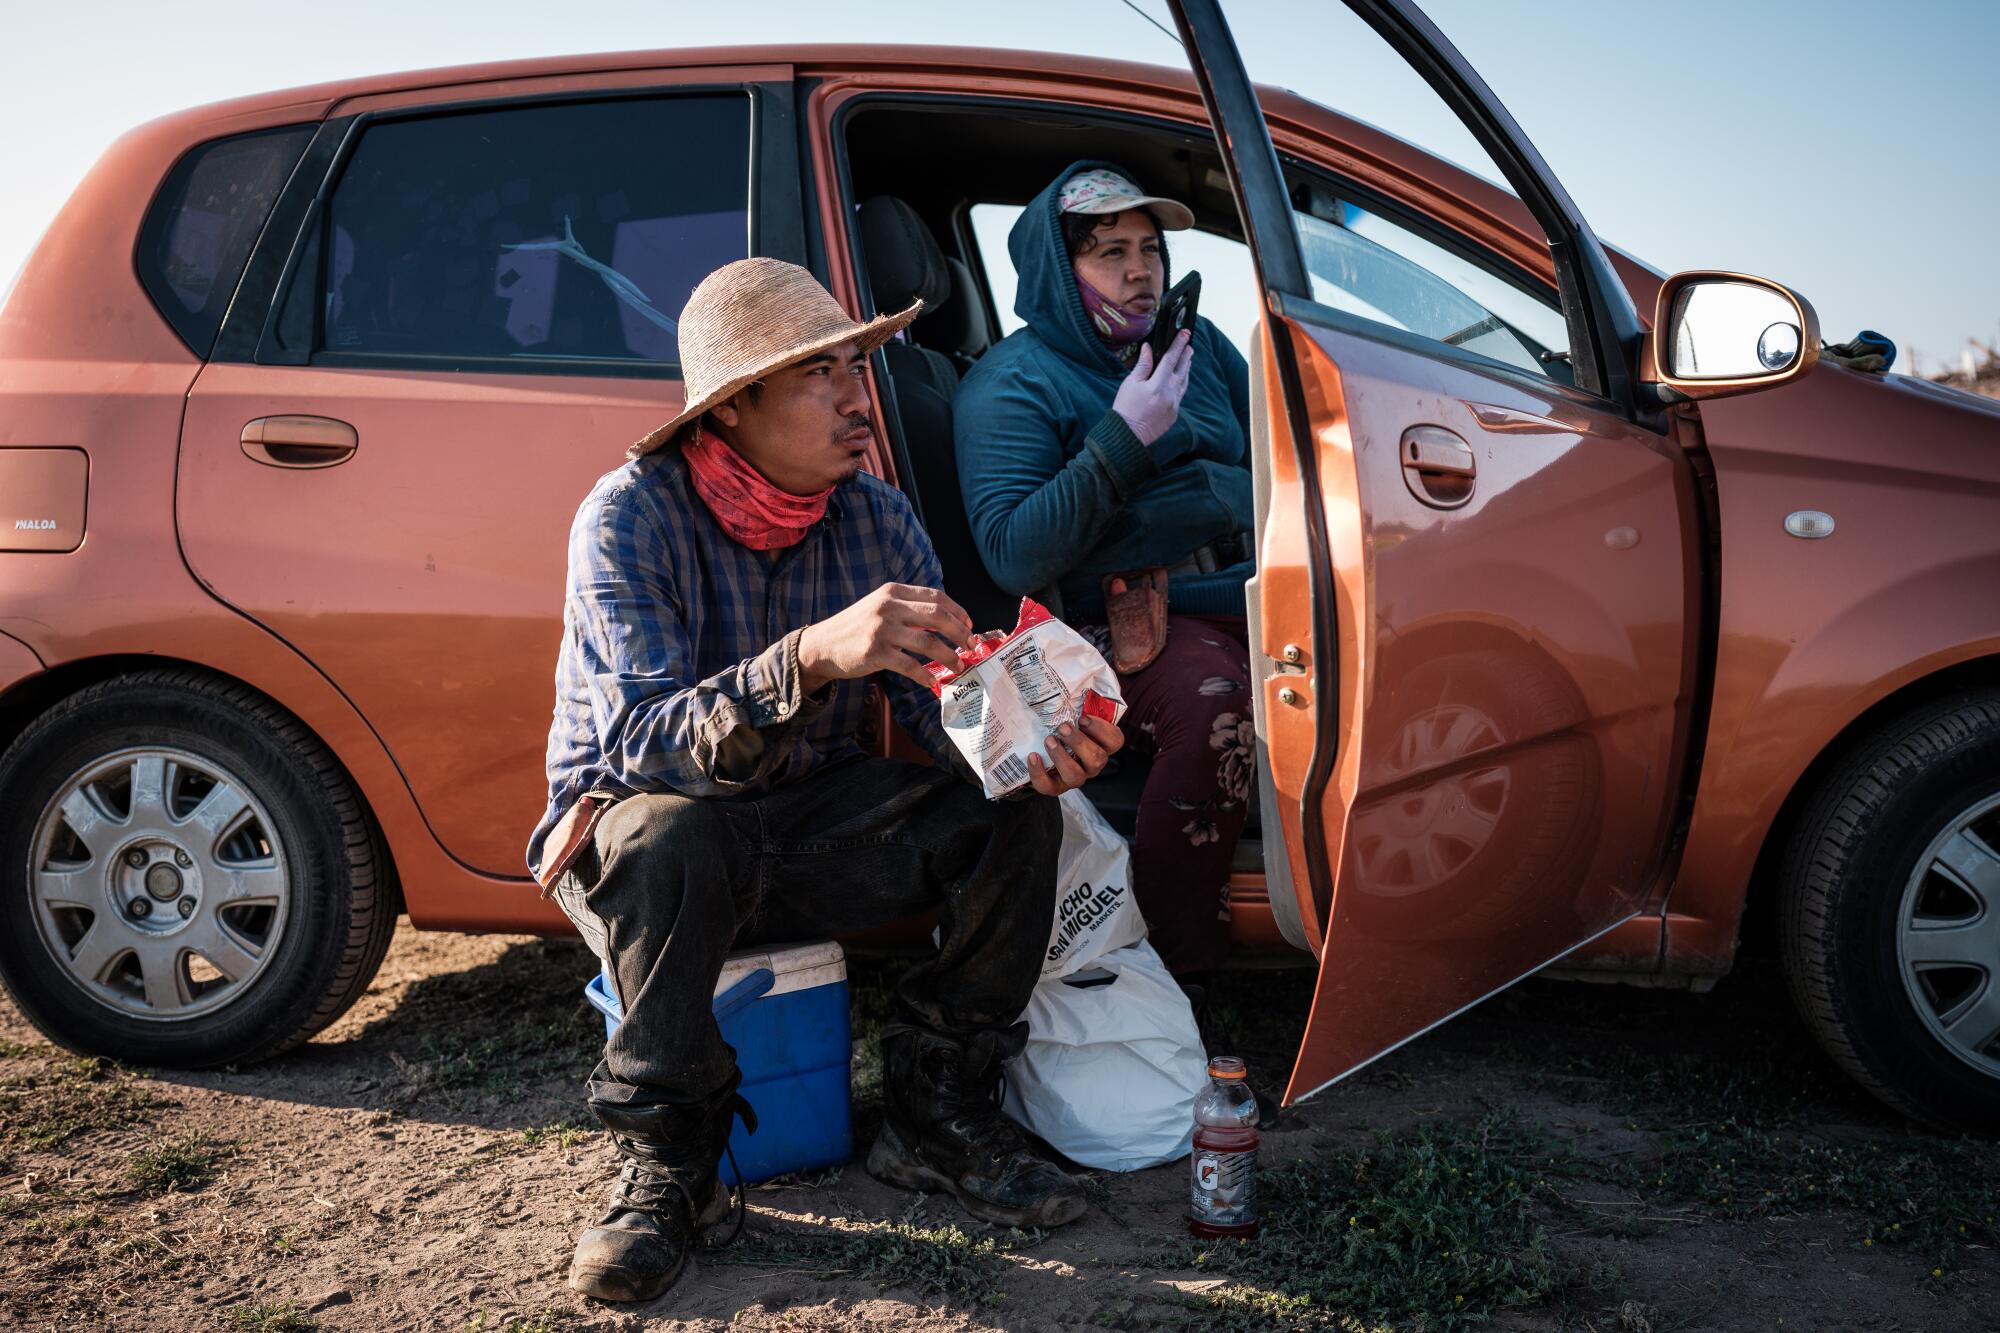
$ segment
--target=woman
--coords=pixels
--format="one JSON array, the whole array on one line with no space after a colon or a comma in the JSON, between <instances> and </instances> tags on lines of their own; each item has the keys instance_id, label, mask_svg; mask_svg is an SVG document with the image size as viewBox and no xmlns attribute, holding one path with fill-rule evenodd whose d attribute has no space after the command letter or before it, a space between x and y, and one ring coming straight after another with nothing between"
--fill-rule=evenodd
<instances>
[{"instance_id":1,"label":"woman","mask_svg":"<svg viewBox=\"0 0 2000 1333\"><path fill-rule=\"evenodd\" d=\"M1056 587L1063 617L1109 649L1101 581L1108 575L1160 566L1169 568L1168 633L1159 658L1120 680L1130 710L1124 724L1129 746L1156 756L1140 801L1135 842L1134 889L1156 947L1175 976L1193 983L1227 956L1229 866L1248 811L1254 754L1244 625L1247 535L1253 524L1246 361L1207 319L1177 337L1156 368L1144 342L1169 279L1164 231L1190 228L1194 215L1178 202L1145 194L1113 163L1073 164L1028 205L1009 236L1018 279L1016 311L1027 323L983 356L966 377L955 403L957 457L968 517L987 568L1001 588L1023 596Z\"/></svg>"}]
</instances>

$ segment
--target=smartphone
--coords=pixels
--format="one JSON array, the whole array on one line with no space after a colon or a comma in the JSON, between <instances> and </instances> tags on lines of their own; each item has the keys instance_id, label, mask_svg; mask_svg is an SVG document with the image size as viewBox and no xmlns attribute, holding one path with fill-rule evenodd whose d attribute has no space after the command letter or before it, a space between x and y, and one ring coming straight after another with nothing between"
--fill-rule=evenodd
<instances>
[{"instance_id":1,"label":"smartphone","mask_svg":"<svg viewBox=\"0 0 2000 1333\"><path fill-rule=\"evenodd\" d=\"M1157 307L1154 326L1147 340L1154 352L1154 365L1165 355L1173 338L1183 329L1192 330L1197 316L1201 285L1201 276L1198 271L1190 271L1161 298Z\"/></svg>"}]
</instances>

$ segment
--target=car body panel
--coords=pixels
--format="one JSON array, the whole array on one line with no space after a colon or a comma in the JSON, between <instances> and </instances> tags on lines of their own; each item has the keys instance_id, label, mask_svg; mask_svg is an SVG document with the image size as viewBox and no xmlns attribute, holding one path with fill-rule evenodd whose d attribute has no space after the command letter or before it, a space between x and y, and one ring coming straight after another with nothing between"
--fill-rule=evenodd
<instances>
[{"instance_id":1,"label":"car body panel","mask_svg":"<svg viewBox=\"0 0 2000 1333\"><path fill-rule=\"evenodd\" d=\"M1726 971L1733 954L1746 890L1776 818L1801 777L1854 720L1899 690L1952 667L2000 659L2000 410L1824 364L1791 389L1704 404L1700 415L1720 494L1723 578L1709 749L1670 909L1682 918L1668 936L1669 965L1696 973ZM1832 537L1802 541L1783 530L1785 515L1804 508L1827 512L1837 521Z\"/></svg>"},{"instance_id":2,"label":"car body panel","mask_svg":"<svg viewBox=\"0 0 2000 1333\"><path fill-rule=\"evenodd\" d=\"M1287 1097L1303 1096L1635 915L1656 910L1689 713L1685 534L1694 497L1688 469L1669 444L1553 384L1539 391L1514 377L1486 376L1373 339L1295 322L1309 419L1314 421L1342 601L1339 667L1338 753L1323 817L1335 855L1333 900L1322 905L1321 987ZM1405 483L1399 439L1415 421L1454 429L1479 455L1473 498L1450 512L1428 508Z\"/></svg>"},{"instance_id":3,"label":"car body panel","mask_svg":"<svg viewBox=\"0 0 2000 1333\"><path fill-rule=\"evenodd\" d=\"M42 661L29 646L12 636L0 635L0 699L13 688L39 674L45 669Z\"/></svg>"},{"instance_id":4,"label":"car body panel","mask_svg":"<svg viewBox=\"0 0 2000 1333\"><path fill-rule=\"evenodd\" d=\"M189 565L213 591L311 659L365 715L394 755L440 841L461 861L488 874L524 878L526 842L548 799L542 768L561 628L565 548L578 503L601 475L623 463L623 447L678 410L682 395L677 381L546 376L458 375L311 366L215 365L207 366L189 396L177 493L178 521ZM354 426L359 442L352 456L337 466L298 470L259 464L238 443L245 422L277 414L322 415Z\"/></svg>"}]
</instances>

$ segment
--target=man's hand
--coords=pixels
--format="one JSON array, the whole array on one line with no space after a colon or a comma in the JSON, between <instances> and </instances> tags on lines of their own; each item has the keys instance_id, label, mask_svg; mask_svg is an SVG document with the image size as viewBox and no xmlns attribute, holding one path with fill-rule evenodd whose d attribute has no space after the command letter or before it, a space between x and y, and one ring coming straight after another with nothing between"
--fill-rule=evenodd
<instances>
[{"instance_id":1,"label":"man's hand","mask_svg":"<svg viewBox=\"0 0 2000 1333\"><path fill-rule=\"evenodd\" d=\"M1047 741L1053 764L1045 764L1039 756L1029 755L1030 783L1039 794L1053 796L1077 787L1100 773L1109 757L1123 748L1123 731L1114 723L1087 715L1078 727L1066 724Z\"/></svg>"},{"instance_id":2,"label":"man's hand","mask_svg":"<svg viewBox=\"0 0 2000 1333\"><path fill-rule=\"evenodd\" d=\"M942 591L890 582L838 614L806 627L799 639L799 657L804 694L816 693L827 681L863 678L881 670L897 671L929 689L934 685L922 663L938 658L946 647L969 648L975 643L969 615Z\"/></svg>"}]
</instances>

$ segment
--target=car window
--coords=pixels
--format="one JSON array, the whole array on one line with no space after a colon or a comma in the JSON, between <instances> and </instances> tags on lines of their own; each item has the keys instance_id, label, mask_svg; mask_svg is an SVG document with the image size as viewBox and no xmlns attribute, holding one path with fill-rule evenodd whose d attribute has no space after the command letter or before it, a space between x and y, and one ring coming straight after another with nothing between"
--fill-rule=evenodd
<instances>
[{"instance_id":1,"label":"car window","mask_svg":"<svg viewBox=\"0 0 2000 1333\"><path fill-rule=\"evenodd\" d=\"M1313 187L1305 210L1295 215L1316 301L1349 314L1568 382L1568 330L1553 294L1535 294L1467 258L1382 215Z\"/></svg>"},{"instance_id":2,"label":"car window","mask_svg":"<svg viewBox=\"0 0 2000 1333\"><path fill-rule=\"evenodd\" d=\"M313 237L308 261L322 274L318 347L327 352L451 359L545 358L569 361L671 363L678 361L676 317L703 275L749 253L750 104L747 95L706 95L528 106L379 123L366 129L332 193L324 236Z\"/></svg>"},{"instance_id":3,"label":"car window","mask_svg":"<svg viewBox=\"0 0 2000 1333\"><path fill-rule=\"evenodd\" d=\"M208 356L252 248L279 193L311 138L311 126L292 126L215 140L192 149L169 172L142 225L136 267L142 282L158 309L192 351Z\"/></svg>"},{"instance_id":4,"label":"car window","mask_svg":"<svg viewBox=\"0 0 2000 1333\"><path fill-rule=\"evenodd\" d=\"M1218 234L1195 230L1167 233L1166 241L1171 273L1175 280L1194 270L1203 274L1200 315L1210 320L1241 352L1249 347L1261 307L1247 245ZM1003 335L1021 327L1023 322L1013 310L1017 278L1007 247L1007 235L1023 210L1020 205L973 204L969 217Z\"/></svg>"},{"instance_id":5,"label":"car window","mask_svg":"<svg viewBox=\"0 0 2000 1333\"><path fill-rule=\"evenodd\" d=\"M1552 293L1534 294L1389 218L1314 189L1308 211L1296 215L1316 301L1346 313L1568 382L1567 326ZM1249 348L1261 307L1247 246L1221 234L1197 230L1167 234L1172 271L1176 278L1193 269L1203 273L1202 312L1240 349ZM980 203L969 210L972 228L1004 335L1023 323L1012 310L1016 279L1005 241L1021 207Z\"/></svg>"}]
</instances>

